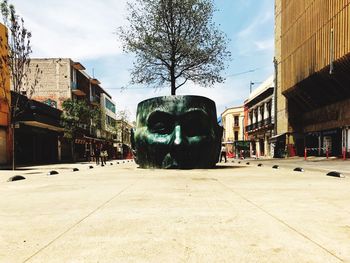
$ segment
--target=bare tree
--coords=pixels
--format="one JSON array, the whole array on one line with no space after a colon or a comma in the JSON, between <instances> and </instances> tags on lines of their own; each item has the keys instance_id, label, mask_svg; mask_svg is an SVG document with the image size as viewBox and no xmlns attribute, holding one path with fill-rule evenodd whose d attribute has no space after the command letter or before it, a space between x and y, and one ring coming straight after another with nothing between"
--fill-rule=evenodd
<instances>
[{"instance_id":1,"label":"bare tree","mask_svg":"<svg viewBox=\"0 0 350 263\"><path fill-rule=\"evenodd\" d=\"M132 73L132 83L152 85L158 88L170 82L171 90L171 95L175 95L177 89L189 81L205 86L210 86L217 82L221 82L225 79L219 74L225 67L224 61L231 55L226 47L228 42L225 34L216 27L213 21L214 4L212 0L141 0L128 3L129 14L128 19L129 25L123 28L119 28L119 35L123 43L124 51L136 54L136 59Z\"/></svg>"},{"instance_id":2,"label":"bare tree","mask_svg":"<svg viewBox=\"0 0 350 263\"><path fill-rule=\"evenodd\" d=\"M63 112L61 116L61 124L64 128L64 137L70 142L72 159L75 163L75 140L78 136L78 132L82 130L87 130L86 128L82 128L87 126L89 131L93 130L91 128L101 128L101 110L98 108L90 107L85 100L77 100L67 99L62 103L63 108Z\"/></svg>"},{"instance_id":3,"label":"bare tree","mask_svg":"<svg viewBox=\"0 0 350 263\"><path fill-rule=\"evenodd\" d=\"M38 81L36 80L29 85L26 80L30 71L29 65L30 63L30 55L32 52L30 38L31 40L31 32L26 29L24 25L24 20L16 12L15 7L6 0L0 1L0 6L3 23L8 29L7 39L0 39L0 43L1 47L7 49L8 52L0 59L0 68L7 68L9 71L11 88L15 93L20 94L22 93L30 98ZM10 108L11 116L12 142L12 169L15 170L15 130L16 118L21 111L18 107L19 100L19 96L14 96L14 100L10 104L10 99L7 99L7 103ZM33 75L38 78L41 72L38 66L37 66ZM4 82L8 81L5 76L2 80ZM5 89L5 84L1 86Z\"/></svg>"},{"instance_id":4,"label":"bare tree","mask_svg":"<svg viewBox=\"0 0 350 263\"><path fill-rule=\"evenodd\" d=\"M117 138L123 145L124 143L124 139L126 131L128 120L129 122L129 116L130 114L128 110L124 109L117 112L117 117L116 128L117 134L119 138Z\"/></svg>"},{"instance_id":5,"label":"bare tree","mask_svg":"<svg viewBox=\"0 0 350 263\"><path fill-rule=\"evenodd\" d=\"M128 126L130 113L128 110L124 109L117 112L116 115L117 116L116 125L115 129L117 137L117 141L120 145L121 143L121 148L119 151L121 150L122 155L124 155L125 145L131 146L130 145L130 138L127 137L128 136L130 137L130 131Z\"/></svg>"}]
</instances>

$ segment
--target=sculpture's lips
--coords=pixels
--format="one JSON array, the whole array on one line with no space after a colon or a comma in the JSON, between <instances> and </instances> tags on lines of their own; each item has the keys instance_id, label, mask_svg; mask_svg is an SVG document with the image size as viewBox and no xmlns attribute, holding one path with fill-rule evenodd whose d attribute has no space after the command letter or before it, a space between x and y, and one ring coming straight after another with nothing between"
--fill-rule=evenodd
<instances>
[{"instance_id":1,"label":"sculpture's lips","mask_svg":"<svg viewBox=\"0 0 350 263\"><path fill-rule=\"evenodd\" d=\"M162 164L162 168L169 169L176 169L180 168L178 162L172 157L170 153L169 153L167 154L166 154L163 160Z\"/></svg>"}]
</instances>

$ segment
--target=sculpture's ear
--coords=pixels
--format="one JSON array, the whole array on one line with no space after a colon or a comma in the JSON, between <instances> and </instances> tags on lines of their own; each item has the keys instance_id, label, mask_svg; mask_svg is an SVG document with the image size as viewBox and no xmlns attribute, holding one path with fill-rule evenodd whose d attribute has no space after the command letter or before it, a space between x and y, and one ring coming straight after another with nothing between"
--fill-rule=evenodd
<instances>
[{"instance_id":1,"label":"sculpture's ear","mask_svg":"<svg viewBox=\"0 0 350 263\"><path fill-rule=\"evenodd\" d=\"M221 147L223 132L223 127L219 125L217 125L216 132L216 144L217 142L216 148L217 146L216 151L217 160L215 161L218 161L220 157Z\"/></svg>"},{"instance_id":2,"label":"sculpture's ear","mask_svg":"<svg viewBox=\"0 0 350 263\"><path fill-rule=\"evenodd\" d=\"M130 139L132 151L134 158L135 162L138 163L136 148L135 141L135 133L134 129L131 129Z\"/></svg>"},{"instance_id":3,"label":"sculpture's ear","mask_svg":"<svg viewBox=\"0 0 350 263\"><path fill-rule=\"evenodd\" d=\"M221 148L221 142L223 134L223 127L219 125L218 126L217 131L217 135L220 141L220 150Z\"/></svg>"},{"instance_id":4,"label":"sculpture's ear","mask_svg":"<svg viewBox=\"0 0 350 263\"><path fill-rule=\"evenodd\" d=\"M131 146L134 151L135 149L135 139L134 130L132 127L130 136Z\"/></svg>"}]
</instances>

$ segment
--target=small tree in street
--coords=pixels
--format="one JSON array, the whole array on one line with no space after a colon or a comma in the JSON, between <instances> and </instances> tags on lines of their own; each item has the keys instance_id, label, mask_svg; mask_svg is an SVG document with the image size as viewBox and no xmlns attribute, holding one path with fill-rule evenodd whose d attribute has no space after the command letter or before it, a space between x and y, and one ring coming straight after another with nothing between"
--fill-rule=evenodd
<instances>
[{"instance_id":1,"label":"small tree in street","mask_svg":"<svg viewBox=\"0 0 350 263\"><path fill-rule=\"evenodd\" d=\"M74 144L75 146L75 139L77 138L79 130L83 129L87 130L93 126L99 128L100 128L101 113L99 108L90 108L85 100L74 100L68 99L62 103L63 108L63 112L61 116L61 123L64 128L64 137L70 142L71 146L71 153L74 162L75 158L74 154L75 150Z\"/></svg>"},{"instance_id":2,"label":"small tree in street","mask_svg":"<svg viewBox=\"0 0 350 263\"><path fill-rule=\"evenodd\" d=\"M127 141L124 139L127 134L129 134L129 132L127 130L127 124L129 120L129 115L130 115L129 111L124 109L125 110L121 110L116 113L117 119L116 124L116 128L117 140L122 146L122 153L123 155L124 144L129 144L130 142L130 140Z\"/></svg>"},{"instance_id":3,"label":"small tree in street","mask_svg":"<svg viewBox=\"0 0 350 263\"><path fill-rule=\"evenodd\" d=\"M126 125L129 119L129 114L128 110L122 110L118 111L116 115L117 115L117 122L116 124L117 136L118 134L117 139L123 144L124 142L124 137L125 131L127 127L126 126L128 125Z\"/></svg>"},{"instance_id":4,"label":"small tree in street","mask_svg":"<svg viewBox=\"0 0 350 263\"><path fill-rule=\"evenodd\" d=\"M132 73L132 83L152 85L156 87L161 87L166 83L170 83L172 96L176 94L176 90L189 81L205 86L210 86L217 82L221 82L225 79L219 73L225 68L224 61L231 55L227 49L227 37L215 25L213 21L214 3L210 0L143 0L127 4L129 12L128 19L129 25L119 29L119 35L123 43L124 51L136 54L136 59Z\"/></svg>"},{"instance_id":5,"label":"small tree in street","mask_svg":"<svg viewBox=\"0 0 350 263\"><path fill-rule=\"evenodd\" d=\"M38 81L39 76L41 71L38 66L35 69L34 75L35 77L34 81L29 85L26 81L29 73L30 55L32 52L30 41L31 37L31 33L25 28L23 19L16 12L15 7L7 2L7 0L0 1L0 6L3 23L8 28L8 39L0 39L1 48L8 50L7 54L0 59L0 64L1 74L5 73L4 68L9 69L11 88L14 92L19 94L22 93L30 98ZM12 148L12 168L15 169L15 148L14 144L15 140L15 128L16 118L20 113L20 109L18 108L19 96L15 96L15 100L10 103L9 99L6 100L11 113L11 117L12 141L13 141ZM9 80L3 74L1 80L5 83ZM6 85L0 85L3 90Z\"/></svg>"}]
</instances>

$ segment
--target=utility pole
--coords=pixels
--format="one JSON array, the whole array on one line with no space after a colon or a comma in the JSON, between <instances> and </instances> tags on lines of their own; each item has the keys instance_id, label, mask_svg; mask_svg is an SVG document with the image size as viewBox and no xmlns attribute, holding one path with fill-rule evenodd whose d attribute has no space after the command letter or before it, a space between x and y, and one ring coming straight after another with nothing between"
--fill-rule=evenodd
<instances>
[{"instance_id":1,"label":"utility pole","mask_svg":"<svg viewBox=\"0 0 350 263\"><path fill-rule=\"evenodd\" d=\"M250 95L252 93L252 89L253 85L263 83L261 81L257 82L250 81Z\"/></svg>"},{"instance_id":2,"label":"utility pole","mask_svg":"<svg viewBox=\"0 0 350 263\"><path fill-rule=\"evenodd\" d=\"M273 60L274 68L274 75L275 73L274 80L274 94L273 98L274 116L274 136L277 135L277 98L278 78L278 62L275 56Z\"/></svg>"}]
</instances>

